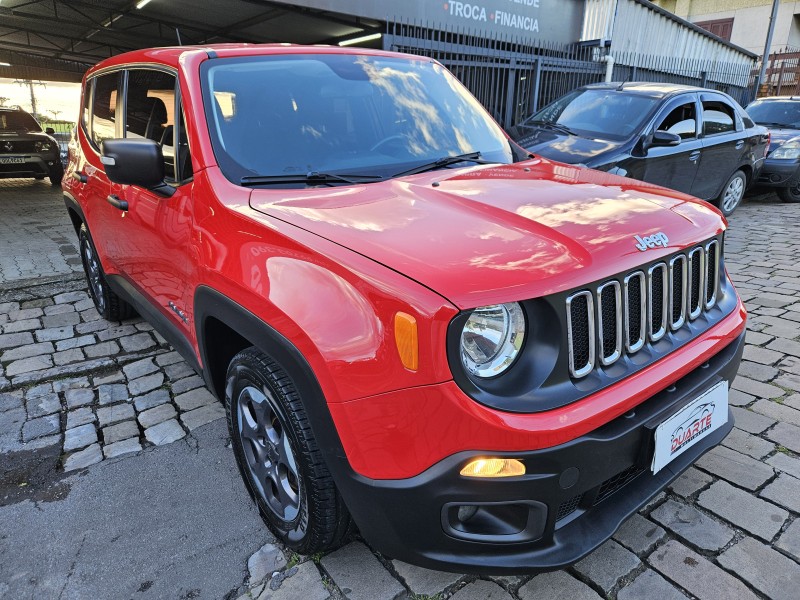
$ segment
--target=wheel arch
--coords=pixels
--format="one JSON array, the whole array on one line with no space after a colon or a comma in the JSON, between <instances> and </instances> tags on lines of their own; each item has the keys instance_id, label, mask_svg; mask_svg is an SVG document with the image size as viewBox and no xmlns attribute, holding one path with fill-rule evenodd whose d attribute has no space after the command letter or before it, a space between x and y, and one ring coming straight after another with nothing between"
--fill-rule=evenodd
<instances>
[{"instance_id":1,"label":"wheel arch","mask_svg":"<svg viewBox=\"0 0 800 600\"><path fill-rule=\"evenodd\" d=\"M71 194L64 192L63 195L65 205L67 209L68 215L77 235L79 232L81 224L87 223L86 222L85 216L78 202Z\"/></svg>"}]
</instances>

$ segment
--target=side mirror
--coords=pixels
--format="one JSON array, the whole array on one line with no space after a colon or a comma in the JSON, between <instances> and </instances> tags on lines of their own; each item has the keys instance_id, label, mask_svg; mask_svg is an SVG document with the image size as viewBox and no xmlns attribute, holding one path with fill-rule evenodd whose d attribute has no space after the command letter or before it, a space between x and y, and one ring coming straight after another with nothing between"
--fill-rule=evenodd
<instances>
[{"instance_id":1,"label":"side mirror","mask_svg":"<svg viewBox=\"0 0 800 600\"><path fill-rule=\"evenodd\" d=\"M104 165L107 176L113 182L124 185L133 185L145 188L166 197L172 196L175 190L164 181L165 176L164 159L161 146L153 140L147 139L111 139L101 142L101 161Z\"/></svg>"},{"instance_id":2,"label":"side mirror","mask_svg":"<svg viewBox=\"0 0 800 600\"><path fill-rule=\"evenodd\" d=\"M55 134L55 130L51 127L47 127L45 130L45 133L49 135L53 135Z\"/></svg>"},{"instance_id":3,"label":"side mirror","mask_svg":"<svg viewBox=\"0 0 800 600\"><path fill-rule=\"evenodd\" d=\"M649 145L652 146L678 146L681 142L681 137L677 134L672 133L665 131L658 130L653 133L652 139Z\"/></svg>"}]
</instances>

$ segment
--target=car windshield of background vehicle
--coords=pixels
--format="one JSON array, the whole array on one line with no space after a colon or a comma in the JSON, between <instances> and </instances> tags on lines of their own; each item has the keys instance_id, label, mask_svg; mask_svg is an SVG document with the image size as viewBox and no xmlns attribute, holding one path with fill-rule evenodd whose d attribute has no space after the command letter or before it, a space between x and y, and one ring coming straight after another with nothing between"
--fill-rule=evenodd
<instances>
[{"instance_id":1,"label":"car windshield of background vehicle","mask_svg":"<svg viewBox=\"0 0 800 600\"><path fill-rule=\"evenodd\" d=\"M411 60L372 56L320 54L291 56L266 56L206 61L202 71L207 121L217 159L226 177L237 183L248 178L276 178L271 183L290 187L307 175L313 175L316 183L348 183L335 176L364 178L360 181L377 181L448 157L476 153L475 160L510 164L516 156L505 134L463 86L442 67L428 60ZM298 181L286 182L296 175ZM469 158L459 164L470 164Z\"/></svg>"},{"instance_id":2,"label":"car windshield of background vehicle","mask_svg":"<svg viewBox=\"0 0 800 600\"><path fill-rule=\"evenodd\" d=\"M21 111L8 112L4 111L0 113L0 131L7 131L22 132L27 131L40 132L41 128L33 117L26 113Z\"/></svg>"},{"instance_id":3,"label":"car windshield of background vehicle","mask_svg":"<svg viewBox=\"0 0 800 600\"><path fill-rule=\"evenodd\" d=\"M659 102L658 98L644 96L603 89L604 90L576 90L552 103L526 120L523 125L534 126L551 124L561 129L582 137L615 141L622 141L639 131L644 120Z\"/></svg>"},{"instance_id":4,"label":"car windshield of background vehicle","mask_svg":"<svg viewBox=\"0 0 800 600\"><path fill-rule=\"evenodd\" d=\"M795 129L800 128L800 102L796 101L779 101L771 100L769 101L757 101L749 106L748 105L747 112L752 119L757 123L761 125L776 127L782 127Z\"/></svg>"}]
</instances>

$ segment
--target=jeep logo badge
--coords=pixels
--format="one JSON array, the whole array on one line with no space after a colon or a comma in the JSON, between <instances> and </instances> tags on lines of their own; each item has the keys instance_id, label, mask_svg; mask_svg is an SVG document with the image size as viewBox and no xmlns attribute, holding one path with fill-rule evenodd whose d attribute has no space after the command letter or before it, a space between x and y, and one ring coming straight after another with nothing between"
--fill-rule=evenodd
<instances>
[{"instance_id":1,"label":"jeep logo badge","mask_svg":"<svg viewBox=\"0 0 800 600\"><path fill-rule=\"evenodd\" d=\"M643 252L647 250L658 246L666 248L669 242L667 235L662 232L658 232L650 236L647 236L643 238L637 235L633 237L637 243L636 248Z\"/></svg>"}]
</instances>

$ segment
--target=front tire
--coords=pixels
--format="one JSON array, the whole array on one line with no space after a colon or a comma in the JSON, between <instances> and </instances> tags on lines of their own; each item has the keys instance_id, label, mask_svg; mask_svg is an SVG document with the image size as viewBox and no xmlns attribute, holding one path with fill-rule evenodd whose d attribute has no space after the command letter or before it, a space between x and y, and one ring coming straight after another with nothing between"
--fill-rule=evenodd
<instances>
[{"instance_id":1,"label":"front tire","mask_svg":"<svg viewBox=\"0 0 800 600\"><path fill-rule=\"evenodd\" d=\"M350 533L351 519L342 499L337 490L315 438L301 398L290 376L270 357L251 347L240 352L232 360L227 372L225 397L229 428L234 451L241 474L268 527L288 547L300 553L309 554L330 550L342 544Z\"/></svg>"},{"instance_id":2,"label":"front tire","mask_svg":"<svg viewBox=\"0 0 800 600\"><path fill-rule=\"evenodd\" d=\"M777 193L780 198L783 202L790 203L800 203L800 181L799 181L788 187L782 188L777 188Z\"/></svg>"},{"instance_id":3,"label":"front tire","mask_svg":"<svg viewBox=\"0 0 800 600\"><path fill-rule=\"evenodd\" d=\"M727 217L731 215L740 204L744 195L747 183L747 177L743 171L737 170L726 183L716 203L723 215Z\"/></svg>"},{"instance_id":4,"label":"front tire","mask_svg":"<svg viewBox=\"0 0 800 600\"><path fill-rule=\"evenodd\" d=\"M52 186L59 186L63 180L64 174L64 168L60 161L57 164L50 168L49 173L49 179Z\"/></svg>"},{"instance_id":5,"label":"front tire","mask_svg":"<svg viewBox=\"0 0 800 600\"><path fill-rule=\"evenodd\" d=\"M133 308L123 300L109 287L98 256L85 224L81 224L79 231L79 249L89 289L89 293L100 316L109 321L120 321L131 317L135 315Z\"/></svg>"}]
</instances>

